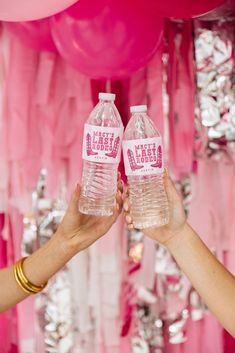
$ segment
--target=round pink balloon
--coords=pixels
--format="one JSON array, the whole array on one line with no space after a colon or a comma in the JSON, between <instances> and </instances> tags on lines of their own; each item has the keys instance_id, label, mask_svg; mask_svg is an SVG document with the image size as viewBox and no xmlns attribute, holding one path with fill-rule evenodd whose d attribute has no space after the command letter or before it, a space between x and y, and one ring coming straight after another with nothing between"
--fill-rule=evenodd
<instances>
[{"instance_id":1,"label":"round pink balloon","mask_svg":"<svg viewBox=\"0 0 235 353\"><path fill-rule=\"evenodd\" d=\"M90 19L94 17L100 13L104 7L105 3L107 6L109 2L109 0L80 0L78 4L78 2L74 5L69 7L66 11L69 15L75 18L80 19ZM127 1L131 1L133 0L129 0Z\"/></svg>"},{"instance_id":2,"label":"round pink balloon","mask_svg":"<svg viewBox=\"0 0 235 353\"><path fill-rule=\"evenodd\" d=\"M78 0L0 0L0 20L7 21L27 21L41 19L55 14L65 9L74 4Z\"/></svg>"},{"instance_id":3,"label":"round pink balloon","mask_svg":"<svg viewBox=\"0 0 235 353\"><path fill-rule=\"evenodd\" d=\"M178 18L191 18L199 16L205 14L214 9L222 4L226 0L155 0L156 11L163 16L167 17Z\"/></svg>"},{"instance_id":4,"label":"round pink balloon","mask_svg":"<svg viewBox=\"0 0 235 353\"><path fill-rule=\"evenodd\" d=\"M53 38L58 50L64 59L73 66L85 74L93 78L100 79L117 79L127 77L137 70L145 66L155 52L162 37L163 27L163 20L159 18L146 6L135 6L124 0L100 0L89 16L91 4L86 1L81 0L68 10L51 18L51 25ZM145 3L138 1L143 5Z\"/></svg>"},{"instance_id":5,"label":"round pink balloon","mask_svg":"<svg viewBox=\"0 0 235 353\"><path fill-rule=\"evenodd\" d=\"M57 52L54 42L51 35L50 27L48 18L43 20L23 22L5 22L5 25L8 30L18 37L23 44L35 50L42 51L46 51Z\"/></svg>"}]
</instances>

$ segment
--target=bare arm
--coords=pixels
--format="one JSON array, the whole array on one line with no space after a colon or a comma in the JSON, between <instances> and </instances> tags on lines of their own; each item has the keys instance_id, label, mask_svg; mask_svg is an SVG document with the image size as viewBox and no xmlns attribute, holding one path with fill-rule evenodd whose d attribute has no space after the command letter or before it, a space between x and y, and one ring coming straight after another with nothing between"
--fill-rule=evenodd
<instances>
[{"instance_id":1,"label":"bare arm","mask_svg":"<svg viewBox=\"0 0 235 353\"><path fill-rule=\"evenodd\" d=\"M23 268L25 274L30 282L37 286L43 285L77 253L88 247L108 231L119 215L122 209L122 184L120 180L118 183L119 191L116 198L117 202L112 216L106 217L96 217L83 215L78 210L78 203L80 195L80 187L78 186L74 192L66 214L54 236L49 240L47 244L42 247L24 261ZM14 275L13 267L0 270L0 313L8 309L24 299L28 296L19 286L16 281Z\"/></svg>"},{"instance_id":2,"label":"bare arm","mask_svg":"<svg viewBox=\"0 0 235 353\"><path fill-rule=\"evenodd\" d=\"M40 286L47 282L53 274L63 267L70 257L72 257L72 253L69 249L64 251L63 252L60 245L59 240L53 238L44 246L37 251L32 255L25 260L24 265L24 272L29 280L36 285ZM24 299L28 296L19 286L15 279L14 275L13 266L11 267L0 270L0 282L1 286L0 295L0 313L8 309Z\"/></svg>"},{"instance_id":3,"label":"bare arm","mask_svg":"<svg viewBox=\"0 0 235 353\"><path fill-rule=\"evenodd\" d=\"M223 326L235 337L235 278L216 258L210 251L193 229L188 225L184 211L181 198L169 176L165 174L165 185L169 204L170 216L170 221L168 225L160 228L150 228L143 231L146 235L166 246L173 256L178 264L189 279L194 287L199 293L209 308L217 317ZM126 222L131 230L133 227L132 220L129 211L130 208L128 199L123 206L126 212Z\"/></svg>"},{"instance_id":4,"label":"bare arm","mask_svg":"<svg viewBox=\"0 0 235 353\"><path fill-rule=\"evenodd\" d=\"M218 319L225 328L232 335L235 337L235 278L216 258L209 250L200 238L188 224L186 224L182 231L172 238L166 245L178 264L201 296L211 311Z\"/></svg>"}]
</instances>

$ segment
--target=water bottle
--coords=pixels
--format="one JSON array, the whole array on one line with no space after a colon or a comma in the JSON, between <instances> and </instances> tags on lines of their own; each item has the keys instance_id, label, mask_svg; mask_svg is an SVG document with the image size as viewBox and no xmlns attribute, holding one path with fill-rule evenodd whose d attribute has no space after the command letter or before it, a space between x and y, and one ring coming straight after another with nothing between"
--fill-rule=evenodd
<instances>
[{"instance_id":1,"label":"water bottle","mask_svg":"<svg viewBox=\"0 0 235 353\"><path fill-rule=\"evenodd\" d=\"M123 140L123 151L125 167L125 171L128 178L130 200L131 206L130 212L133 219L133 224L135 228L142 229L155 226L160 227L167 224L169 221L168 203L164 187L163 176L164 169L163 164L163 154L162 139L153 122L147 115L147 106L143 105L131 107L132 116L125 130Z\"/></svg>"},{"instance_id":2,"label":"water bottle","mask_svg":"<svg viewBox=\"0 0 235 353\"><path fill-rule=\"evenodd\" d=\"M84 127L83 148L83 165L82 184L81 195L79 203L79 211L85 214L100 216L108 216L112 214L115 203L115 197L117 189L117 175L118 165L120 161L122 139L123 133L123 126L121 118L117 109L114 103L115 95L110 93L99 93L99 102L90 114Z\"/></svg>"}]
</instances>

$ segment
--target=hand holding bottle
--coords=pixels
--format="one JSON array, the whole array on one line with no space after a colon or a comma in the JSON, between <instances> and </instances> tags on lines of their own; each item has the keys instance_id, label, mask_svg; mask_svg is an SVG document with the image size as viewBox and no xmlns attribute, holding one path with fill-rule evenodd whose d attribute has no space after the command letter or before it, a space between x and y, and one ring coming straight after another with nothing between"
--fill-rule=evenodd
<instances>
[{"instance_id":1,"label":"hand holding bottle","mask_svg":"<svg viewBox=\"0 0 235 353\"><path fill-rule=\"evenodd\" d=\"M72 197L65 215L56 232L48 242L24 260L22 270L27 281L38 287L44 287L48 280L69 261L72 257L92 244L106 233L111 227L121 212L123 200L122 199L123 186L119 175L117 184L116 180L116 200L113 209L112 215L103 217L97 216L84 215L79 211L78 207L81 191L80 184L73 193ZM30 292L25 292L16 279L14 274L13 267L10 267L0 270L0 283L1 287L0 296L0 312L5 311L28 296Z\"/></svg>"},{"instance_id":2,"label":"hand holding bottle","mask_svg":"<svg viewBox=\"0 0 235 353\"><path fill-rule=\"evenodd\" d=\"M164 177L164 183L168 201L169 209L169 223L161 227L154 227L143 229L143 233L153 239L167 246L169 241L176 235L181 232L184 228L186 224L186 217L181 197L175 187L173 182L167 172L165 170ZM126 217L126 222L129 229L134 229L133 222L130 212L131 207L127 191L127 197L124 203L124 210Z\"/></svg>"},{"instance_id":3,"label":"hand holding bottle","mask_svg":"<svg viewBox=\"0 0 235 353\"><path fill-rule=\"evenodd\" d=\"M119 174L118 178L116 198L115 206L114 206L112 211L112 215L108 216L100 216L86 215L80 212L78 208L78 205L81 193L81 189L80 185L78 185L72 196L68 209L55 235L57 237L63 242L67 244L67 249L69 246L71 254L68 252L69 255L76 254L79 251L81 251L89 246L105 234L106 234L118 217L122 211L122 207L123 203L122 195L123 189L122 182Z\"/></svg>"}]
</instances>

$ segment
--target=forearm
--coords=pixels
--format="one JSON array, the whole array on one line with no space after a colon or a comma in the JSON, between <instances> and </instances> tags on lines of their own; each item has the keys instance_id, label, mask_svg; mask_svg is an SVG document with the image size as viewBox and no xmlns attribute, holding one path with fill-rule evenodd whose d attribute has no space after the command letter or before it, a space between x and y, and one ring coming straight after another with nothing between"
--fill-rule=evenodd
<instances>
[{"instance_id":1,"label":"forearm","mask_svg":"<svg viewBox=\"0 0 235 353\"><path fill-rule=\"evenodd\" d=\"M199 293L209 308L217 317L224 327L235 337L235 277L219 262L189 225L186 225L182 232L171 238L166 245L178 264L189 279L194 287Z\"/></svg>"},{"instance_id":2,"label":"forearm","mask_svg":"<svg viewBox=\"0 0 235 353\"><path fill-rule=\"evenodd\" d=\"M59 270L77 253L85 249L92 244L107 232L117 219L121 212L123 201L122 195L123 187L120 179L118 187L119 191L116 196L116 203L111 216L101 217L85 215L79 212L78 206L81 190L78 184L72 195L68 208L62 221L58 228L56 233L47 244L30 256L24 261L17 264L16 270L17 282L15 279L13 268L4 269L0 271L0 312L6 310L22 300L28 295L18 286L17 281L27 290L31 292L36 292Z\"/></svg>"},{"instance_id":3,"label":"forearm","mask_svg":"<svg viewBox=\"0 0 235 353\"><path fill-rule=\"evenodd\" d=\"M59 239L55 236L44 246L38 250L24 261L23 269L26 276L33 284L39 286L47 282L58 270L62 268L65 264L73 255L72 251L68 248L66 244L62 244ZM8 309L24 299L28 296L19 286L16 281L14 275L13 267L9 267L0 271L0 313Z\"/></svg>"}]
</instances>

